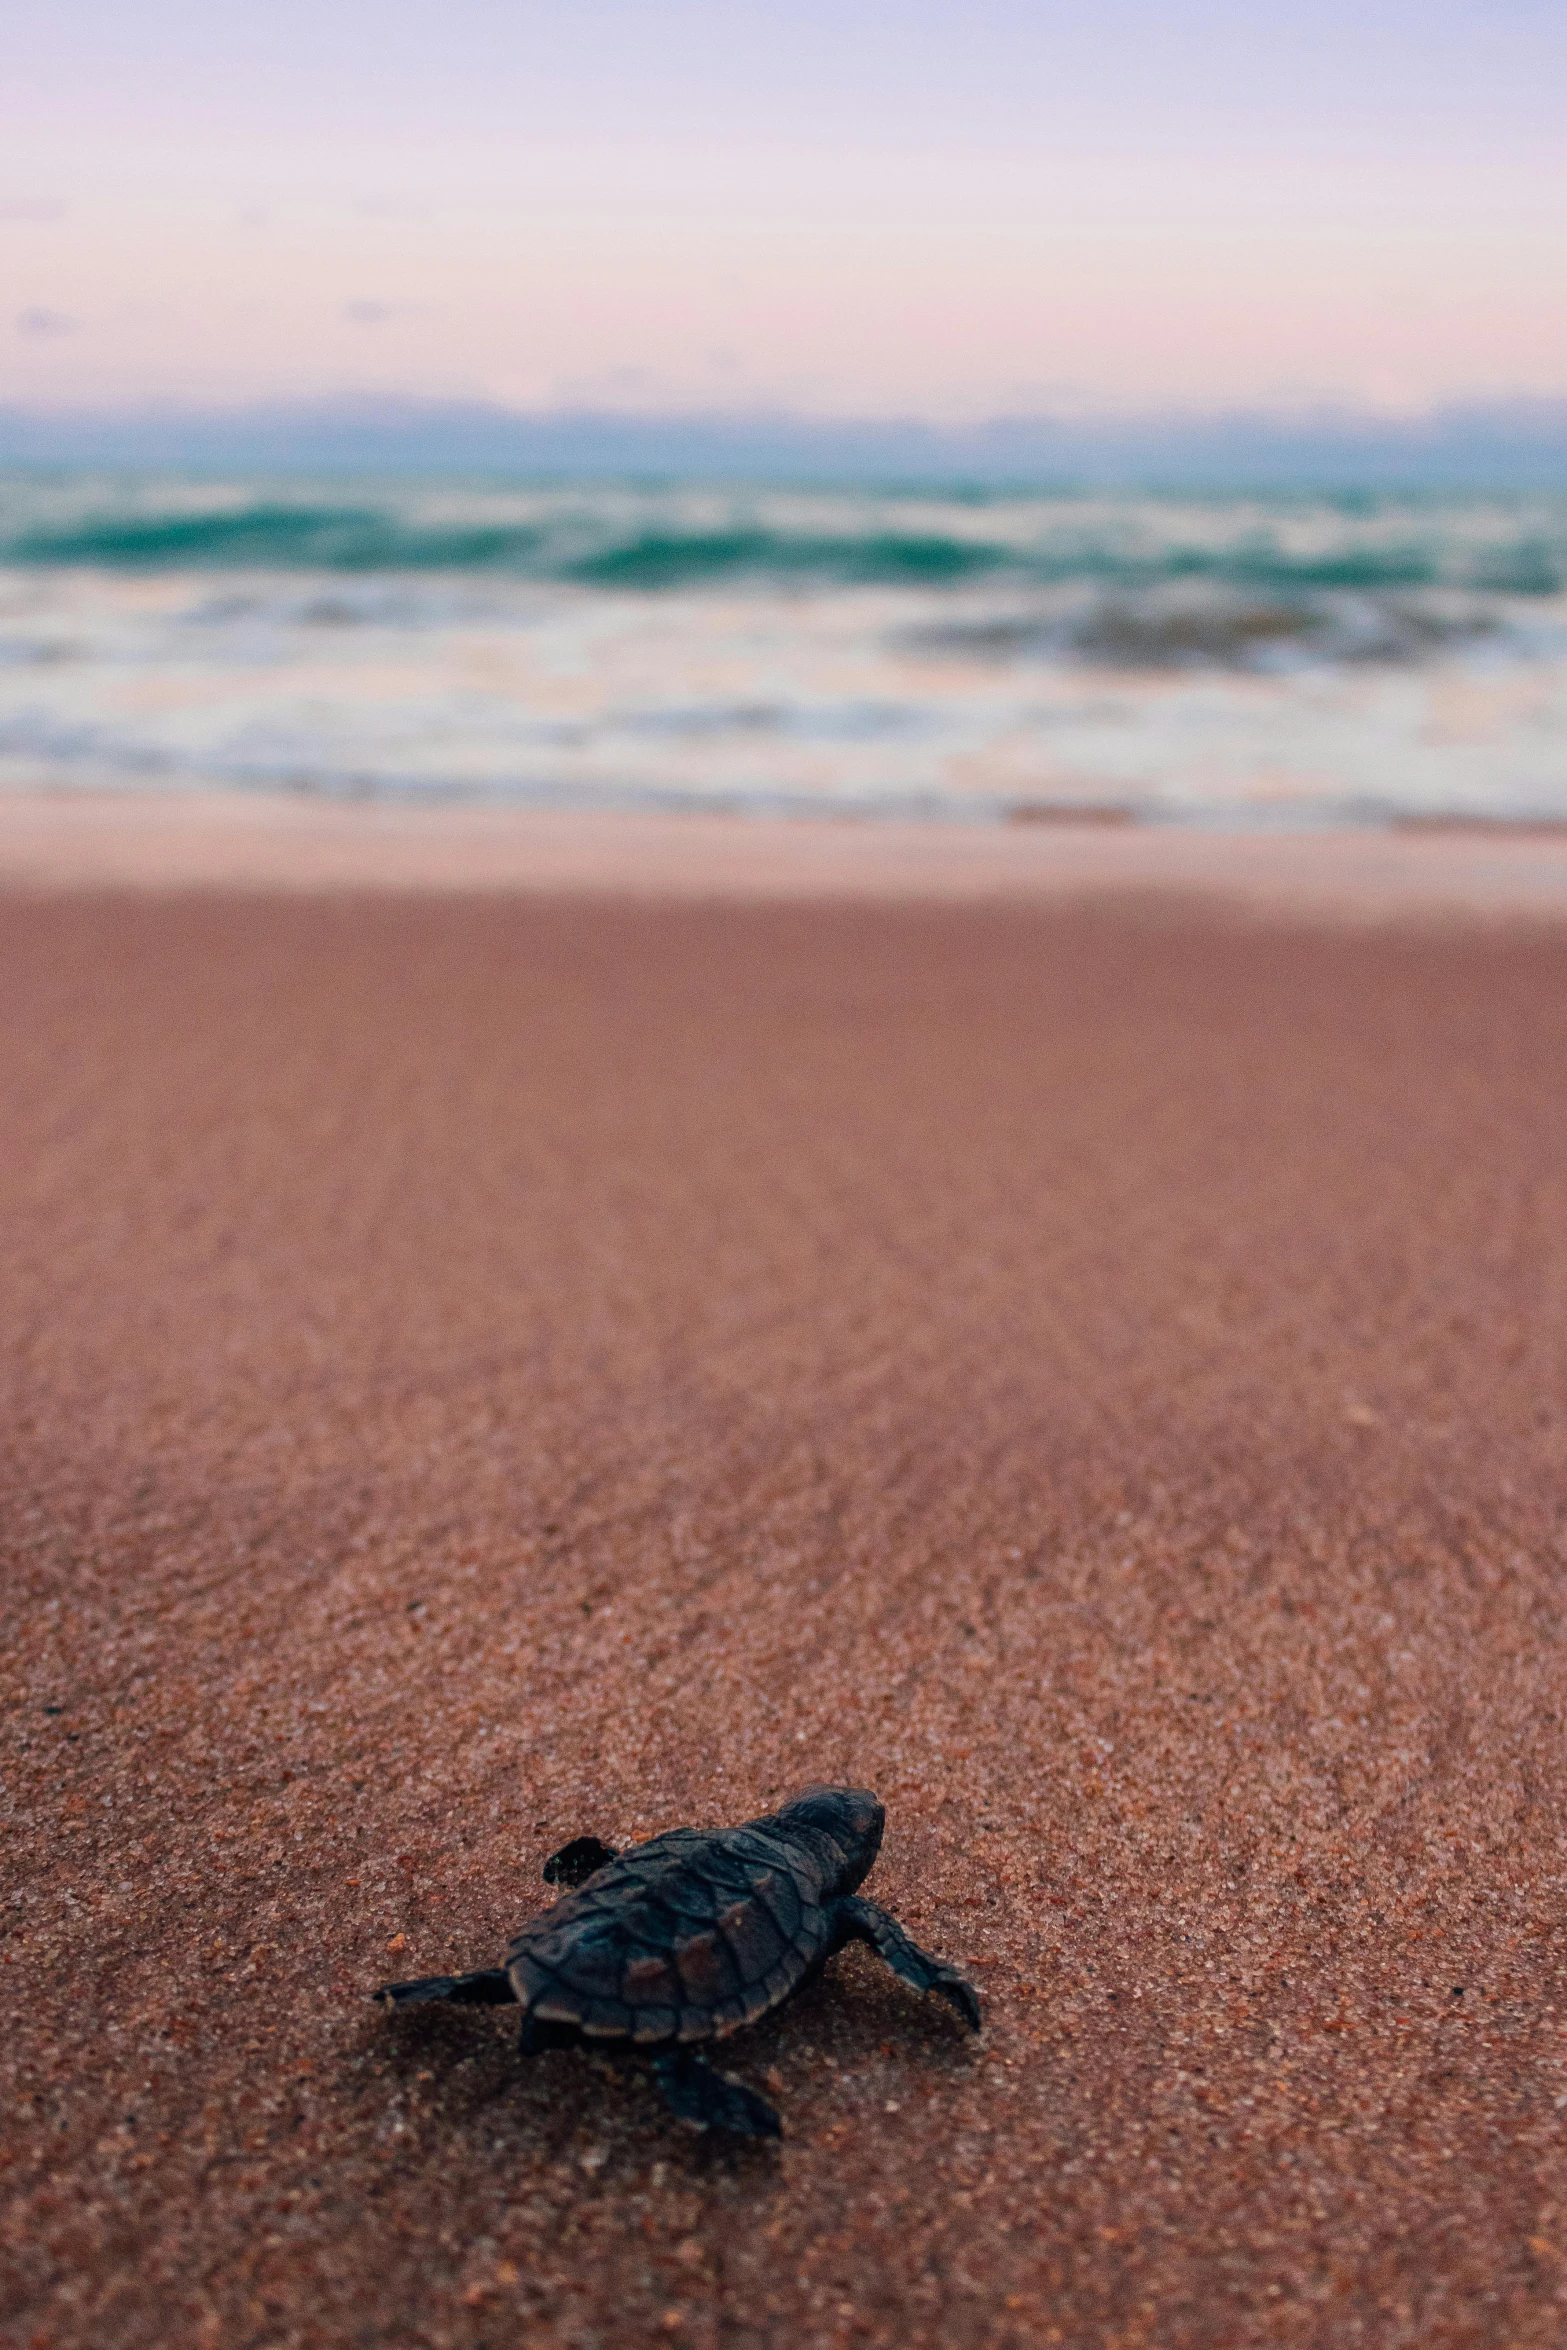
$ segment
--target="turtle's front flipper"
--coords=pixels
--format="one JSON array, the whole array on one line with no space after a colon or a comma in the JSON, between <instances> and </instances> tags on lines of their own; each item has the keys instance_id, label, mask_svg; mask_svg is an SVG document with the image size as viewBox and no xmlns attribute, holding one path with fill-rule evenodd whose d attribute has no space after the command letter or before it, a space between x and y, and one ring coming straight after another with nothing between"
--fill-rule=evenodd
<instances>
[{"instance_id":1,"label":"turtle's front flipper","mask_svg":"<svg viewBox=\"0 0 1567 2350\"><path fill-rule=\"evenodd\" d=\"M676 2115L704 2127L719 2128L740 2136L781 2136L781 2120L776 2110L742 2084L717 2072L689 2049L679 2048L654 2058L653 2071L667 2104Z\"/></svg>"},{"instance_id":2,"label":"turtle's front flipper","mask_svg":"<svg viewBox=\"0 0 1567 2350\"><path fill-rule=\"evenodd\" d=\"M500 1968L473 1972L459 1977L440 1976L381 1986L373 1996L396 2005L435 2002L489 2006L515 2004L516 1995L507 1973Z\"/></svg>"},{"instance_id":3,"label":"turtle's front flipper","mask_svg":"<svg viewBox=\"0 0 1567 2350\"><path fill-rule=\"evenodd\" d=\"M590 1836L584 1836L573 1840L545 1861L542 1873L545 1882L575 1888L581 1885L599 1869L618 1856L615 1849Z\"/></svg>"},{"instance_id":4,"label":"turtle's front flipper","mask_svg":"<svg viewBox=\"0 0 1567 2350\"><path fill-rule=\"evenodd\" d=\"M889 1913L862 1898L851 1896L839 1900L835 1909L834 1949L855 1938L868 1943L899 1976L921 1991L933 1992L947 2000L974 2031L981 2029L981 2014L975 1989L958 1969L923 1952Z\"/></svg>"}]
</instances>

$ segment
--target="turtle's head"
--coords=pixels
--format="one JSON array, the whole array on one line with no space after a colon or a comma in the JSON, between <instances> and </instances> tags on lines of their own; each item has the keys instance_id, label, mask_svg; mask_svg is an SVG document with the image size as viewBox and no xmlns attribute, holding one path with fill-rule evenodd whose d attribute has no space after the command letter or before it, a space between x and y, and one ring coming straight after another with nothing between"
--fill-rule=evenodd
<instances>
[{"instance_id":1,"label":"turtle's head","mask_svg":"<svg viewBox=\"0 0 1567 2350\"><path fill-rule=\"evenodd\" d=\"M818 1786L810 1788L783 1808L777 1816L791 1828L810 1829L830 1843L837 1864L830 1890L835 1897L852 1893L870 1872L880 1850L885 1822L884 1808L872 1792L862 1789Z\"/></svg>"}]
</instances>

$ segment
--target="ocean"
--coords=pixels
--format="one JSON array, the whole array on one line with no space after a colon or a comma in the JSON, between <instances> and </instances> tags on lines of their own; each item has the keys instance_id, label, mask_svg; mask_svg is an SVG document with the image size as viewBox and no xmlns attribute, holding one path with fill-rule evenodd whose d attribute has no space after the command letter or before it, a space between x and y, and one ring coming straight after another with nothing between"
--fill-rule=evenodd
<instances>
[{"instance_id":1,"label":"ocean","mask_svg":"<svg viewBox=\"0 0 1567 2350\"><path fill-rule=\"evenodd\" d=\"M594 808L706 809L989 821L1065 816L1216 826L1567 821L1567 497L957 491L75 476L0 477L0 787L207 788Z\"/></svg>"}]
</instances>

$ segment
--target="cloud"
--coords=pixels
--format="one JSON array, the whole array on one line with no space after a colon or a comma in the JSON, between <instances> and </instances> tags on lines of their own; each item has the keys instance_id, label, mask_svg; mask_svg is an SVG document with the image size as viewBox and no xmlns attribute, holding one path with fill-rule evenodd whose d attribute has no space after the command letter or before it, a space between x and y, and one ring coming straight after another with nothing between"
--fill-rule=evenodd
<instances>
[{"instance_id":1,"label":"cloud","mask_svg":"<svg viewBox=\"0 0 1567 2350\"><path fill-rule=\"evenodd\" d=\"M0 222L28 222L37 223L57 221L65 216L67 208L64 203L55 201L19 199L0 199Z\"/></svg>"},{"instance_id":2,"label":"cloud","mask_svg":"<svg viewBox=\"0 0 1567 2350\"><path fill-rule=\"evenodd\" d=\"M49 337L68 335L78 330L80 322L66 314L44 307L28 307L18 313L15 322L17 331L25 335Z\"/></svg>"},{"instance_id":3,"label":"cloud","mask_svg":"<svg viewBox=\"0 0 1567 2350\"><path fill-rule=\"evenodd\" d=\"M408 302L361 298L347 301L341 307L341 315L348 323L371 326L383 324L398 318L421 315L428 311L429 305L422 302Z\"/></svg>"}]
</instances>

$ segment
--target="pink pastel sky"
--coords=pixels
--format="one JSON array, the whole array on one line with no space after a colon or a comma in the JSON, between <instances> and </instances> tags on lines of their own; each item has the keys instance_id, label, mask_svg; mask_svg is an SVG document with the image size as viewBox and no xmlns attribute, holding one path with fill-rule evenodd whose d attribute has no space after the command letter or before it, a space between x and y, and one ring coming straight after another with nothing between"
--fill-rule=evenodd
<instances>
[{"instance_id":1,"label":"pink pastel sky","mask_svg":"<svg viewBox=\"0 0 1567 2350\"><path fill-rule=\"evenodd\" d=\"M247 13L185 0L59 0L13 18L0 71L0 399L42 406L177 400L206 404L351 391L647 409L781 405L822 414L910 413L948 419L1019 410L1342 399L1407 411L1450 398L1567 391L1567 11L1558 0L1334 0L1285 20L1231 0L1104 0L1101 6L802 0L787 10L738 0L558 0L555 5L278 0Z\"/></svg>"}]
</instances>

